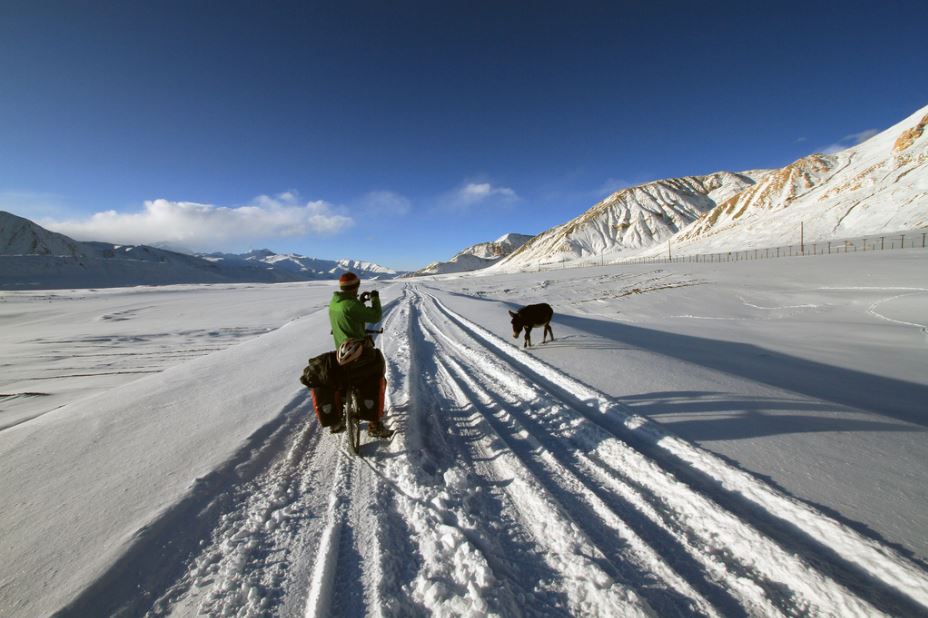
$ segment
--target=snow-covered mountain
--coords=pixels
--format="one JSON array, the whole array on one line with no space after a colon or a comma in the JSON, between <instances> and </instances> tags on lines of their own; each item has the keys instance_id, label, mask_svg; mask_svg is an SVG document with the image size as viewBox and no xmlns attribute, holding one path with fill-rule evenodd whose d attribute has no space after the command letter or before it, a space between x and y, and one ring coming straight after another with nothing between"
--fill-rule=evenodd
<instances>
[{"instance_id":1,"label":"snow-covered mountain","mask_svg":"<svg viewBox=\"0 0 928 618\"><path fill-rule=\"evenodd\" d=\"M253 251L242 255L225 254L189 255L145 245L116 245L100 242L78 242L64 235L52 232L27 219L0 210L0 287L41 289L46 288L113 287L137 285L162 285L184 283L257 282L269 283L333 278L350 269L367 279L390 278L397 276L395 271L373 263L353 260L324 260L291 254L280 255L268 250Z\"/></svg>"},{"instance_id":2,"label":"snow-covered mountain","mask_svg":"<svg viewBox=\"0 0 928 618\"><path fill-rule=\"evenodd\" d=\"M413 274L413 276L419 276L472 271L488 267L515 251L533 238L529 235L509 233L499 238L495 241L478 243L459 252L447 262L434 262Z\"/></svg>"},{"instance_id":3,"label":"snow-covered mountain","mask_svg":"<svg viewBox=\"0 0 928 618\"><path fill-rule=\"evenodd\" d=\"M753 170L748 173L719 172L704 176L693 176L660 180L617 191L576 218L540 234L494 266L496 270L513 270L604 254L616 254L626 250L648 247L672 236L718 205L728 200L755 183L754 178L764 178L764 170Z\"/></svg>"},{"instance_id":4,"label":"snow-covered mountain","mask_svg":"<svg viewBox=\"0 0 928 618\"><path fill-rule=\"evenodd\" d=\"M290 275L296 280L338 277L344 272L351 271L366 279L394 278L398 272L372 262L345 259L337 260L329 260L293 254L279 254L267 249L261 249L242 254L229 254L221 253L203 254L199 256L211 262L224 270L242 269L249 270L272 270L281 276Z\"/></svg>"},{"instance_id":5,"label":"snow-covered mountain","mask_svg":"<svg viewBox=\"0 0 928 618\"><path fill-rule=\"evenodd\" d=\"M757 184L721 203L672 240L676 252L682 254L756 248L798 243L800 222L807 242L889 233L928 227L928 105L901 122L857 146L832 154L812 154L762 178Z\"/></svg>"}]
</instances>

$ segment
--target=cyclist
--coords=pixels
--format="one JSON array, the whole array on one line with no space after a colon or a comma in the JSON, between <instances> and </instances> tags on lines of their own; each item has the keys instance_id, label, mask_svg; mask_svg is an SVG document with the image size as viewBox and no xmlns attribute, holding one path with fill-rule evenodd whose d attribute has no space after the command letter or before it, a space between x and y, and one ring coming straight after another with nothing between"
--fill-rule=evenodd
<instances>
[{"instance_id":1,"label":"cyclist","mask_svg":"<svg viewBox=\"0 0 928 618\"><path fill-rule=\"evenodd\" d=\"M376 290L364 293L359 297L360 278L352 272L347 272L339 278L339 291L335 292L329 306L331 329L336 349L349 339L363 340L373 348L373 343L365 331L365 324L379 322L382 318L382 311L379 294ZM370 422L368 426L368 434L373 437L389 437L393 433L384 427L380 419L383 412L381 408L378 415L378 420ZM341 432L345 427L344 418L331 428L332 433ZM365 306L364 302L369 299L371 303L370 307ZM383 376L381 376L381 385L383 385Z\"/></svg>"}]
</instances>

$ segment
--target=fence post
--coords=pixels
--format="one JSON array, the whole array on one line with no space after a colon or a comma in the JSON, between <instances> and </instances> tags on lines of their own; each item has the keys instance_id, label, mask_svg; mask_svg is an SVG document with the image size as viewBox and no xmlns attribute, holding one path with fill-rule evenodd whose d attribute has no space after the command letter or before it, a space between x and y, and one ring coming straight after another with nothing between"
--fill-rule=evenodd
<instances>
[{"instance_id":1,"label":"fence post","mask_svg":"<svg viewBox=\"0 0 928 618\"><path fill-rule=\"evenodd\" d=\"M884 250L885 242L885 237L881 237L881 251Z\"/></svg>"},{"instance_id":2,"label":"fence post","mask_svg":"<svg viewBox=\"0 0 928 618\"><path fill-rule=\"evenodd\" d=\"M903 249L904 249L904 242L905 234L901 235L901 244L900 248Z\"/></svg>"}]
</instances>

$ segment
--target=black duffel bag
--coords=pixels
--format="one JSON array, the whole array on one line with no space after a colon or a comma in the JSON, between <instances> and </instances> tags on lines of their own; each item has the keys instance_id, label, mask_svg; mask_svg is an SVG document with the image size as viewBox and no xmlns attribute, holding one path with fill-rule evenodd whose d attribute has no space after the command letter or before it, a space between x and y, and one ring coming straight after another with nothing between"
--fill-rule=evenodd
<instances>
[{"instance_id":1,"label":"black duffel bag","mask_svg":"<svg viewBox=\"0 0 928 618\"><path fill-rule=\"evenodd\" d=\"M344 379L342 368L338 365L336 357L336 352L330 351L319 355L309 360L307 365L304 369L300 379L301 383L308 388L318 387L339 388L342 386Z\"/></svg>"}]
</instances>

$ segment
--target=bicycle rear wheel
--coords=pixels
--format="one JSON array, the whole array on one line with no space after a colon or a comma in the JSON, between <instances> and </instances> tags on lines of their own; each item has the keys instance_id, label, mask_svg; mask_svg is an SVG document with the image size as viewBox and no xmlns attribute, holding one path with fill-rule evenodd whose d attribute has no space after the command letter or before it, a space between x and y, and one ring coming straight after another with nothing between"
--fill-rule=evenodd
<instances>
[{"instance_id":1,"label":"bicycle rear wheel","mask_svg":"<svg viewBox=\"0 0 928 618\"><path fill-rule=\"evenodd\" d=\"M346 420L347 432L350 446L352 450L356 455L360 454L360 430L358 414L360 410L360 398L357 390L351 389L348 395L346 409Z\"/></svg>"}]
</instances>

